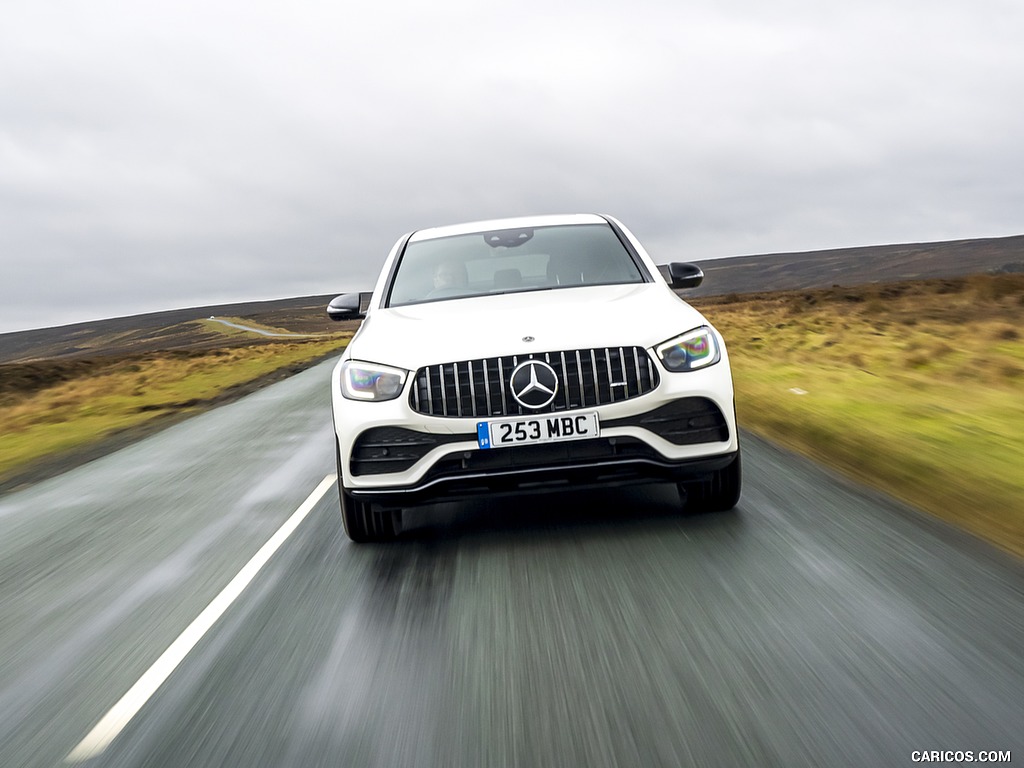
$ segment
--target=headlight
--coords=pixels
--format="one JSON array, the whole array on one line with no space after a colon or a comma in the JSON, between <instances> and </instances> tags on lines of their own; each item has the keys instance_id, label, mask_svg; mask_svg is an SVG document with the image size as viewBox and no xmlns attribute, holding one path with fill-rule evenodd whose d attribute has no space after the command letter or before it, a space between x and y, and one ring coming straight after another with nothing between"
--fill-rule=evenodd
<instances>
[{"instance_id":1,"label":"headlight","mask_svg":"<svg viewBox=\"0 0 1024 768\"><path fill-rule=\"evenodd\" d=\"M348 399L370 401L385 401L395 399L401 394L408 372L404 370L371 363L350 360L343 363L341 371L341 387L343 396Z\"/></svg>"},{"instance_id":2,"label":"headlight","mask_svg":"<svg viewBox=\"0 0 1024 768\"><path fill-rule=\"evenodd\" d=\"M656 353L668 370L677 372L694 370L716 364L721 358L721 352L714 333L711 328L704 326L688 332L656 346Z\"/></svg>"}]
</instances>

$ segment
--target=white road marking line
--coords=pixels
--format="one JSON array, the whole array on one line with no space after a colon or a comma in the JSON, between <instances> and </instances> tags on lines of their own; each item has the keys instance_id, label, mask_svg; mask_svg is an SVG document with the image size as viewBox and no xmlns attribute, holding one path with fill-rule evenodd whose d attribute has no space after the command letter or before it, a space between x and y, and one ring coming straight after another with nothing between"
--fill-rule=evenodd
<instances>
[{"instance_id":1,"label":"white road marking line","mask_svg":"<svg viewBox=\"0 0 1024 768\"><path fill-rule=\"evenodd\" d=\"M205 634L249 584L266 563L302 522L336 480L336 475L332 474L325 477L316 488L274 535L261 548L232 580L178 637L157 660L71 752L64 761L75 764L100 755L127 725Z\"/></svg>"}]
</instances>

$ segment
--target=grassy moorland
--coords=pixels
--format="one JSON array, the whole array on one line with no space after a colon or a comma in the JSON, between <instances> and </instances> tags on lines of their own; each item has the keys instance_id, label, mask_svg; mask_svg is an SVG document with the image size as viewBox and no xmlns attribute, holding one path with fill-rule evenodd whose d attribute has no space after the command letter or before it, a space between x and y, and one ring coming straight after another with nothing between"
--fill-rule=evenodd
<instances>
[{"instance_id":1,"label":"grassy moorland","mask_svg":"<svg viewBox=\"0 0 1024 768\"><path fill-rule=\"evenodd\" d=\"M113 436L129 434L158 420L163 422L192 413L250 390L256 383L283 372L292 372L347 345L351 332L307 339L255 340L243 331L216 324L224 339L224 346L198 349L175 349L85 358L34 361L0 366L0 484L22 473L43 459L51 461ZM214 321L202 321L201 326L209 326Z\"/></svg>"},{"instance_id":2,"label":"grassy moorland","mask_svg":"<svg viewBox=\"0 0 1024 768\"><path fill-rule=\"evenodd\" d=\"M730 345L740 424L1024 556L1024 274L1011 274L805 291L703 297L693 301L722 331ZM103 354L0 365L0 485L43 460L63 467L64 457L82 448L196 411L250 390L276 371L297 369L346 345L355 323L338 333L323 334L322 309L316 302L300 311L225 319L270 331L307 331L321 334L309 339L269 339L207 320L171 326L128 339L128 348L114 355L125 343L124 335L105 342Z\"/></svg>"},{"instance_id":3,"label":"grassy moorland","mask_svg":"<svg viewBox=\"0 0 1024 768\"><path fill-rule=\"evenodd\" d=\"M784 293L706 298L695 302L726 336L732 359L739 419L744 426L1024 556L1024 275L1003 275Z\"/></svg>"}]
</instances>

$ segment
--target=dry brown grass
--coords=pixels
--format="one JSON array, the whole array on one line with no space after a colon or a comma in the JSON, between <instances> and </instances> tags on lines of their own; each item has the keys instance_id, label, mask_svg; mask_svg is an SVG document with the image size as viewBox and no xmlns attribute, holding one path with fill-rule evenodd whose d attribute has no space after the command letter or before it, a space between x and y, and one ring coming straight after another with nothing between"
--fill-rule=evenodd
<instances>
[{"instance_id":1,"label":"dry brown grass","mask_svg":"<svg viewBox=\"0 0 1024 768\"><path fill-rule=\"evenodd\" d=\"M193 412L232 397L232 393L246 391L251 383L276 372L300 370L311 362L344 348L352 333L343 333L323 338L264 342L223 348L150 352L144 354L68 360L40 361L0 366L0 483L11 478L45 457L50 460L125 430L131 430L170 413Z\"/></svg>"},{"instance_id":2,"label":"dry brown grass","mask_svg":"<svg viewBox=\"0 0 1024 768\"><path fill-rule=\"evenodd\" d=\"M995 542L1013 552L1024 555L1024 342L1018 329L1024 328L1024 275L1006 275L751 296L743 302L731 297L696 302L726 337L732 358L739 414L742 424Z\"/></svg>"}]
</instances>

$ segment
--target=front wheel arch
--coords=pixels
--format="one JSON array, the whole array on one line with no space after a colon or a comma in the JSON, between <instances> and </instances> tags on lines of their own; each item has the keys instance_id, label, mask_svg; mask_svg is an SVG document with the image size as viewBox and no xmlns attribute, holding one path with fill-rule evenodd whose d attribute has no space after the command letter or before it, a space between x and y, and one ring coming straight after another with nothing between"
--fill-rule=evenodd
<instances>
[{"instance_id":1,"label":"front wheel arch","mask_svg":"<svg viewBox=\"0 0 1024 768\"><path fill-rule=\"evenodd\" d=\"M346 535L353 541L359 543L394 541L400 531L401 523L401 510L383 509L375 504L357 498L345 488L340 453L340 444L336 435L336 452L339 498L342 521Z\"/></svg>"},{"instance_id":2,"label":"front wheel arch","mask_svg":"<svg viewBox=\"0 0 1024 768\"><path fill-rule=\"evenodd\" d=\"M711 472L707 477L694 481L685 481L677 484L684 510L688 514L696 514L727 511L733 509L740 499L742 484L742 475L741 452L737 451L734 460L724 468Z\"/></svg>"}]
</instances>

